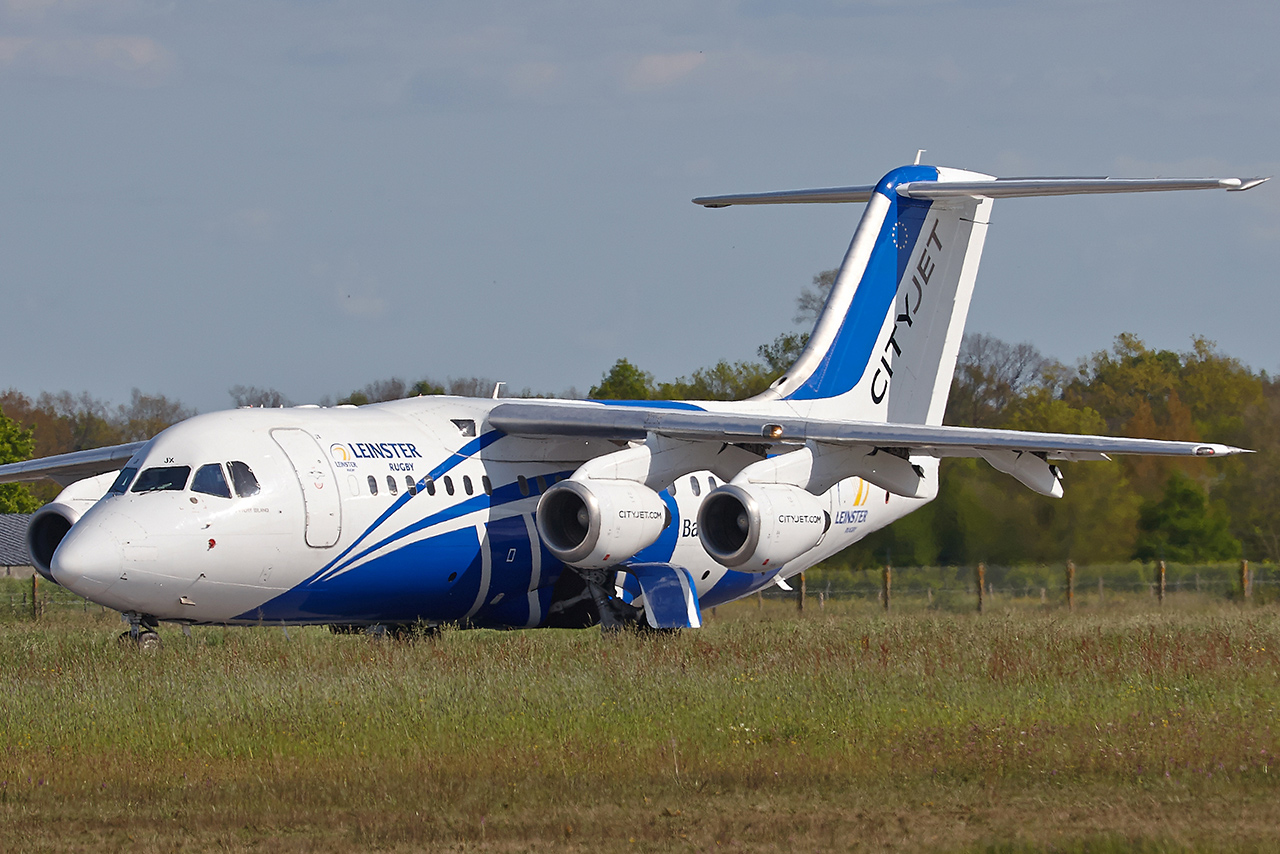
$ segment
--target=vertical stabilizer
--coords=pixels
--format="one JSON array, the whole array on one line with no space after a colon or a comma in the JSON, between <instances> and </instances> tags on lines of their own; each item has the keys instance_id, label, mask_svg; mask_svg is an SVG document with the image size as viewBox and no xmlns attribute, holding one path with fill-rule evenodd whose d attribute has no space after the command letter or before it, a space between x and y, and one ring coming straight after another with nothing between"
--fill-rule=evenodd
<instances>
[{"instance_id":1,"label":"vertical stabilizer","mask_svg":"<svg viewBox=\"0 0 1280 854\"><path fill-rule=\"evenodd\" d=\"M792 368L758 399L784 399L806 417L906 423L941 424L987 228L992 200L967 196L935 200L898 195L898 186L995 180L989 175L927 166L905 166L888 173L875 187L808 344Z\"/></svg>"}]
</instances>

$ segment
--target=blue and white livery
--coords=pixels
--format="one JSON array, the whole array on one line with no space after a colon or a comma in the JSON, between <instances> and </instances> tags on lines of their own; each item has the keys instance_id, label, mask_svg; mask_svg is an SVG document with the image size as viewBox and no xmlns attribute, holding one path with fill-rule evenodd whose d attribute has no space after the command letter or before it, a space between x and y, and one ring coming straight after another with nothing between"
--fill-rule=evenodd
<instances>
[{"instance_id":1,"label":"blue and white livery","mask_svg":"<svg viewBox=\"0 0 1280 854\"><path fill-rule=\"evenodd\" d=\"M774 203L866 202L866 208L807 347L789 371L761 395L746 401L606 402L423 397L359 407L243 409L193 417L142 443L0 466L0 482L52 477L68 488L33 517L27 538L39 571L53 581L125 615L139 638L163 620L186 624L385 626L456 624L483 627L698 627L701 610L779 583L935 498L941 456L978 456L1044 496L1063 495L1056 460L1104 459L1111 453L1217 456L1241 452L1225 445L946 427L941 422L994 200L1001 197L1197 189L1248 190L1258 179L1007 179L916 164L895 169L873 186L695 199L706 207Z\"/></svg>"}]
</instances>

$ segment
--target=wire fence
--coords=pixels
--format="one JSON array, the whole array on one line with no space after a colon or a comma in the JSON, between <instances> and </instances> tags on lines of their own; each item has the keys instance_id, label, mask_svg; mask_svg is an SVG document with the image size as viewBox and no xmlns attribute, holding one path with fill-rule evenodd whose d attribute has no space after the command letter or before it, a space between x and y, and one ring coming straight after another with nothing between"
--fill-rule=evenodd
<instances>
[{"instance_id":1,"label":"wire fence","mask_svg":"<svg viewBox=\"0 0 1280 854\"><path fill-rule=\"evenodd\" d=\"M1014 604L1059 607L1092 606L1147 596L1161 603L1168 597L1251 601L1259 604L1280 601L1280 572L1274 564L1241 562L1209 564L1142 564L1138 563L1080 566L1068 562L1054 566L1012 566L986 565L939 567L888 567L857 569L817 567L789 581L790 591L775 586L761 592L761 598L775 599L804 597L820 605L826 601L872 600L880 604L910 603L950 610L965 610Z\"/></svg>"},{"instance_id":2,"label":"wire fence","mask_svg":"<svg viewBox=\"0 0 1280 854\"><path fill-rule=\"evenodd\" d=\"M1133 597L1143 594L1162 601L1158 565L1129 564L1073 567L1063 566L1004 566L994 565L890 568L886 578L885 569L854 569L817 567L789 580L790 591L772 584L759 592L759 598L798 600L801 595L820 608L826 602L863 601L931 607L947 610L967 610L979 607L978 586L982 579L982 605L994 607L1015 603L1048 607L1094 606L1106 603L1108 597ZM1260 604L1280 601L1280 569L1272 564L1239 562L1227 564L1166 564L1163 597L1184 597L1191 595L1235 601L1247 600ZM114 613L38 576L32 579L0 578L0 619L33 619L49 612L103 614Z\"/></svg>"}]
</instances>

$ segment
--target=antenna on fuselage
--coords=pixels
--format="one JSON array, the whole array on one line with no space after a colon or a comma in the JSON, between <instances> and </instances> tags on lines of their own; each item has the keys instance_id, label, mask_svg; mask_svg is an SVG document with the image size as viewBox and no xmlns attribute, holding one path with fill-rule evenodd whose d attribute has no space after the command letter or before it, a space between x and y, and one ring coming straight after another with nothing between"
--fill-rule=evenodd
<instances>
[{"instance_id":1,"label":"antenna on fuselage","mask_svg":"<svg viewBox=\"0 0 1280 854\"><path fill-rule=\"evenodd\" d=\"M492 399L498 399L499 397L500 390L505 384L505 382L499 381L495 385L492 395Z\"/></svg>"},{"instance_id":2,"label":"antenna on fuselage","mask_svg":"<svg viewBox=\"0 0 1280 854\"><path fill-rule=\"evenodd\" d=\"M922 159L922 155L928 150L924 149L919 149L915 157L914 165L920 165Z\"/></svg>"}]
</instances>

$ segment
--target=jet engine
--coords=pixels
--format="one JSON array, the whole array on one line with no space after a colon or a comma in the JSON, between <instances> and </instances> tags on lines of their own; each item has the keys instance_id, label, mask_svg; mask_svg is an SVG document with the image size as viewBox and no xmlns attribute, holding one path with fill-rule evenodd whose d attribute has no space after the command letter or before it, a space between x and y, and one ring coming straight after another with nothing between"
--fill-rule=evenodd
<instances>
[{"instance_id":1,"label":"jet engine","mask_svg":"<svg viewBox=\"0 0 1280 854\"><path fill-rule=\"evenodd\" d=\"M539 502L536 514L537 529L548 550L565 564L584 569L599 569L614 565L652 544L671 521L670 512L658 493L637 482L622 480L570 480L558 482L546 491Z\"/></svg>"},{"instance_id":2,"label":"jet engine","mask_svg":"<svg viewBox=\"0 0 1280 854\"><path fill-rule=\"evenodd\" d=\"M796 486L781 484L728 484L715 489L704 499L698 514L698 535L705 550L719 563L729 568L749 572L771 572L817 545L830 525L830 517L819 498Z\"/></svg>"},{"instance_id":3,"label":"jet engine","mask_svg":"<svg viewBox=\"0 0 1280 854\"><path fill-rule=\"evenodd\" d=\"M77 523L83 514L104 495L117 476L116 471L78 481L65 488L55 500L38 509L28 524L25 538L35 569L47 579L53 581L50 569L54 552L73 525Z\"/></svg>"}]
</instances>

